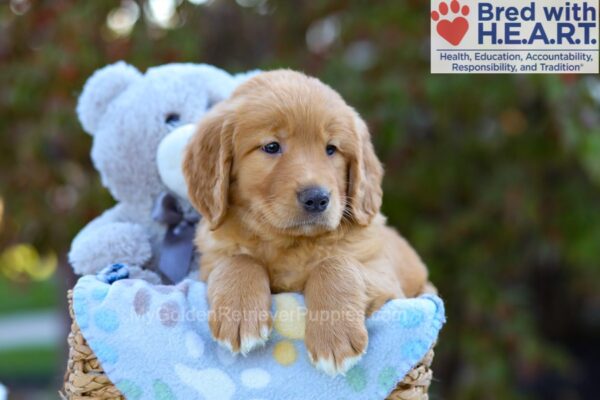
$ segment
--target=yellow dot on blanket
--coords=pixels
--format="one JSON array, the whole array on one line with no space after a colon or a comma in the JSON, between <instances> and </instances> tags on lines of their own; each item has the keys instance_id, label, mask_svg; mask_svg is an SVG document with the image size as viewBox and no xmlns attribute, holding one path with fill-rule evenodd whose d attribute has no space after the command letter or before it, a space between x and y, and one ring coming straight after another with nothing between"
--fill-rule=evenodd
<instances>
[{"instance_id":1,"label":"yellow dot on blanket","mask_svg":"<svg viewBox=\"0 0 600 400\"><path fill-rule=\"evenodd\" d=\"M287 338L294 339L304 339L305 330L306 310L305 308L301 306L297 299L291 294L283 293L274 296L275 306L274 327L278 333Z\"/></svg>"},{"instance_id":2,"label":"yellow dot on blanket","mask_svg":"<svg viewBox=\"0 0 600 400\"><path fill-rule=\"evenodd\" d=\"M278 342L274 347L273 354L276 361L280 364L284 366L290 365L295 362L297 357L297 353L294 345L291 341L286 340Z\"/></svg>"}]
</instances>

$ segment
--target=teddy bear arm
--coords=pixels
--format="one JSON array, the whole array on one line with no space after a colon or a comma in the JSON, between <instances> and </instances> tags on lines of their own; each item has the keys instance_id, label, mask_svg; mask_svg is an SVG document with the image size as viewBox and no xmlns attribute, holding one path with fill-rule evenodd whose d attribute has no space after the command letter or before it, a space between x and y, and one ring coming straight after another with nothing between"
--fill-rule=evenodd
<instances>
[{"instance_id":1,"label":"teddy bear arm","mask_svg":"<svg viewBox=\"0 0 600 400\"><path fill-rule=\"evenodd\" d=\"M81 275L97 273L108 265L115 263L123 263L137 267L142 267L152 258L152 249L149 238L141 225L129 222L112 222L98 223L102 221L94 220L79 233L73 241L69 255L69 260L75 272Z\"/></svg>"}]
</instances>

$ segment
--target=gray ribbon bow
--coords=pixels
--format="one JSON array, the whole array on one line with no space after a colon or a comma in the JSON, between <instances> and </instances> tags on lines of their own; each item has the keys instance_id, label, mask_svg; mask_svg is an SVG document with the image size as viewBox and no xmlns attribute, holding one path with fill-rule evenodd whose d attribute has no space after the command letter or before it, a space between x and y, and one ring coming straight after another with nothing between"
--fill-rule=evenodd
<instances>
[{"instance_id":1,"label":"gray ribbon bow","mask_svg":"<svg viewBox=\"0 0 600 400\"><path fill-rule=\"evenodd\" d=\"M154 220L167 225L167 230L161 245L158 266L159 271L174 284L179 282L188 274L194 251L194 246L193 242L196 225L200 219L200 214L196 214L189 216L185 215L176 197L170 193L164 192L160 194L155 203L152 215Z\"/></svg>"}]
</instances>

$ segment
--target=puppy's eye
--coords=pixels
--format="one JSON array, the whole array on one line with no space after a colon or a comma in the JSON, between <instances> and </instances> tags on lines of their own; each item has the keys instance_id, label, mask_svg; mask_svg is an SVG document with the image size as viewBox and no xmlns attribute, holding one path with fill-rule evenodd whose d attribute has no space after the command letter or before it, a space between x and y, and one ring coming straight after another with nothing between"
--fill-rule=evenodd
<instances>
[{"instance_id":1,"label":"puppy's eye","mask_svg":"<svg viewBox=\"0 0 600 400\"><path fill-rule=\"evenodd\" d=\"M326 151L327 155L331 156L332 155L337 151L337 147L333 145L327 145L326 147Z\"/></svg>"},{"instance_id":2,"label":"puppy's eye","mask_svg":"<svg viewBox=\"0 0 600 400\"><path fill-rule=\"evenodd\" d=\"M263 146L262 149L265 152L269 154L276 154L281 152L281 147L279 143L277 142L272 142Z\"/></svg>"},{"instance_id":3,"label":"puppy's eye","mask_svg":"<svg viewBox=\"0 0 600 400\"><path fill-rule=\"evenodd\" d=\"M180 120L180 115L176 113L170 113L166 115L165 119L165 123L168 125L176 125Z\"/></svg>"}]
</instances>

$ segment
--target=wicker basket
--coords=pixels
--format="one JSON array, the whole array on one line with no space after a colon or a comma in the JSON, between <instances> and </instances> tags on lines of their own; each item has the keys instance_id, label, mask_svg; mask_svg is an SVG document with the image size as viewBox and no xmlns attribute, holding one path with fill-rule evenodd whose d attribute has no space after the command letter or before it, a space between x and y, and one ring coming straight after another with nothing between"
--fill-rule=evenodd
<instances>
[{"instance_id":1,"label":"wicker basket","mask_svg":"<svg viewBox=\"0 0 600 400\"><path fill-rule=\"evenodd\" d=\"M69 311L72 319L71 330L68 336L69 354L66 373L65 373L63 390L60 394L63 399L76 400L124 400L125 398L106 376L96 356L88 346L74 318L72 306L72 291L68 292ZM421 362L414 367L396 387L387 400L428 400L428 391L432 377L431 365L434 355L432 348L425 356Z\"/></svg>"}]
</instances>

